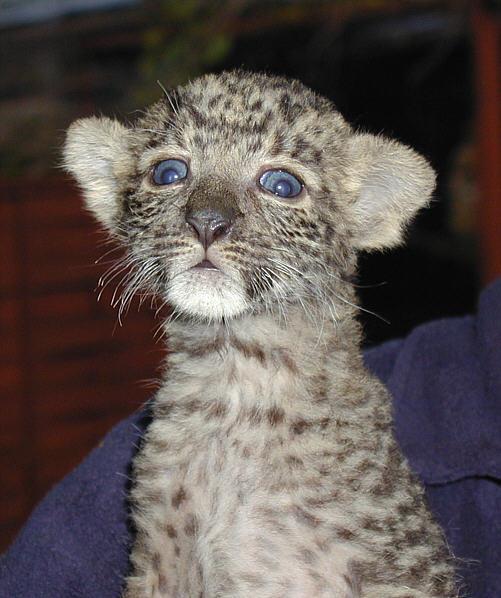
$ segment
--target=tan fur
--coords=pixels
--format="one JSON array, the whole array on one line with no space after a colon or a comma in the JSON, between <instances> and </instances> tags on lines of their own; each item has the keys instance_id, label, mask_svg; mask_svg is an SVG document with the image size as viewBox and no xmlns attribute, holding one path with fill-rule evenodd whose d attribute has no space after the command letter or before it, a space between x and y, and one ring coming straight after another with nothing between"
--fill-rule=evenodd
<instances>
[{"instance_id":1,"label":"tan fur","mask_svg":"<svg viewBox=\"0 0 501 598\"><path fill-rule=\"evenodd\" d=\"M171 351L163 383L155 399L152 421L134 463L134 485L131 495L132 517L136 532L124 597L241 598L450 598L457 597L450 558L440 530L425 506L423 491L403 459L393 437L389 393L363 368L353 286L357 251L397 245L410 218L430 199L435 175L424 159L400 143L354 131L330 103L294 81L238 71L203 77L181 88L151 107L140 120L127 128L106 119L79 120L69 130L65 154L66 165L82 186L90 209L127 248L134 271L124 292L124 307L135 290L147 288L172 305L175 316L166 323ZM235 216L230 232L204 250L186 219L187 210L194 206L230 210ZM259 175L269 168L285 169L301 179L305 189L296 199L283 199L258 187ZM184 159L189 165L189 178L171 186L154 186L150 171L159 160ZM203 258L212 261L219 270L192 269Z\"/></svg>"}]
</instances>

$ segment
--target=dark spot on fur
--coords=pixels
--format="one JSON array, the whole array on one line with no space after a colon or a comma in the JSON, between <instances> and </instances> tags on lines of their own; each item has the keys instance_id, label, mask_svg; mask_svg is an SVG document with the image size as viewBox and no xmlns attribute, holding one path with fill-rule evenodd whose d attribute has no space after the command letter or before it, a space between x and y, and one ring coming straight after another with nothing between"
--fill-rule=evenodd
<instances>
[{"instance_id":1,"label":"dark spot on fur","mask_svg":"<svg viewBox=\"0 0 501 598\"><path fill-rule=\"evenodd\" d=\"M298 555L300 560L304 563L308 565L312 565L316 560L317 556L314 551L308 548L304 547L299 550Z\"/></svg>"},{"instance_id":2,"label":"dark spot on fur","mask_svg":"<svg viewBox=\"0 0 501 598\"><path fill-rule=\"evenodd\" d=\"M395 477L395 472L385 471L382 475L380 481L375 485L371 488L371 492L374 496L381 497L388 497L392 495L398 485L397 480Z\"/></svg>"},{"instance_id":3,"label":"dark spot on fur","mask_svg":"<svg viewBox=\"0 0 501 598\"><path fill-rule=\"evenodd\" d=\"M376 465L371 459L367 458L365 458L357 465L357 469L361 474L366 473L370 471L376 467Z\"/></svg>"},{"instance_id":4,"label":"dark spot on fur","mask_svg":"<svg viewBox=\"0 0 501 598\"><path fill-rule=\"evenodd\" d=\"M187 499L187 495L185 490L183 486L180 486L178 490L172 497L171 503L174 508L178 509L182 502L186 500Z\"/></svg>"},{"instance_id":5,"label":"dark spot on fur","mask_svg":"<svg viewBox=\"0 0 501 598\"><path fill-rule=\"evenodd\" d=\"M310 513L302 507L297 505L292 508L293 514L297 521L306 525L313 528L317 527L320 523L320 520L314 515Z\"/></svg>"},{"instance_id":6,"label":"dark spot on fur","mask_svg":"<svg viewBox=\"0 0 501 598\"><path fill-rule=\"evenodd\" d=\"M263 103L261 99L258 100L257 100L250 106L250 110L254 112L261 110Z\"/></svg>"},{"instance_id":7,"label":"dark spot on fur","mask_svg":"<svg viewBox=\"0 0 501 598\"><path fill-rule=\"evenodd\" d=\"M285 146L285 137L283 133L276 133L269 152L271 156L275 156L280 154L284 152Z\"/></svg>"},{"instance_id":8,"label":"dark spot on fur","mask_svg":"<svg viewBox=\"0 0 501 598\"><path fill-rule=\"evenodd\" d=\"M405 537L405 541L408 545L412 545L412 546L426 543L428 538L428 532L424 527L416 530L410 530L406 532Z\"/></svg>"},{"instance_id":9,"label":"dark spot on fur","mask_svg":"<svg viewBox=\"0 0 501 598\"><path fill-rule=\"evenodd\" d=\"M324 591L328 586L326 578L316 571L312 569L308 569L308 573L310 577L315 583L316 591L320 593Z\"/></svg>"},{"instance_id":10,"label":"dark spot on fur","mask_svg":"<svg viewBox=\"0 0 501 598\"><path fill-rule=\"evenodd\" d=\"M319 165L321 165L323 161L323 154L321 150L315 149L313 153L313 158L315 162Z\"/></svg>"},{"instance_id":11,"label":"dark spot on fur","mask_svg":"<svg viewBox=\"0 0 501 598\"><path fill-rule=\"evenodd\" d=\"M304 464L303 460L298 457L294 455L288 455L285 459L286 463L287 463L292 466L297 468L302 466L303 468Z\"/></svg>"},{"instance_id":12,"label":"dark spot on fur","mask_svg":"<svg viewBox=\"0 0 501 598\"><path fill-rule=\"evenodd\" d=\"M228 406L220 401L215 402L210 404L207 410L207 415L214 418L221 418L223 417L228 413Z\"/></svg>"},{"instance_id":13,"label":"dark spot on fur","mask_svg":"<svg viewBox=\"0 0 501 598\"><path fill-rule=\"evenodd\" d=\"M335 236L335 231L333 227L329 224L327 224L324 230L324 234L325 242L329 245L333 242L334 234Z\"/></svg>"},{"instance_id":14,"label":"dark spot on fur","mask_svg":"<svg viewBox=\"0 0 501 598\"><path fill-rule=\"evenodd\" d=\"M193 346L186 347L185 351L192 357L203 357L208 355L214 352L219 352L223 349L224 341L221 337L217 337L211 341L206 343Z\"/></svg>"},{"instance_id":15,"label":"dark spot on fur","mask_svg":"<svg viewBox=\"0 0 501 598\"><path fill-rule=\"evenodd\" d=\"M327 505L331 504L336 497L335 494L331 493L332 494L316 496L311 496L305 499L305 503L309 506L314 508L323 507Z\"/></svg>"},{"instance_id":16,"label":"dark spot on fur","mask_svg":"<svg viewBox=\"0 0 501 598\"><path fill-rule=\"evenodd\" d=\"M174 547L174 553L177 558L180 554L180 549L178 545L176 544Z\"/></svg>"},{"instance_id":17,"label":"dark spot on fur","mask_svg":"<svg viewBox=\"0 0 501 598\"><path fill-rule=\"evenodd\" d=\"M329 542L326 540L318 538L317 537L314 541L315 545L320 551L322 553L326 553L329 549Z\"/></svg>"},{"instance_id":18,"label":"dark spot on fur","mask_svg":"<svg viewBox=\"0 0 501 598\"><path fill-rule=\"evenodd\" d=\"M212 110L221 103L221 102L223 98L224 97L222 93L219 93L212 97L208 102L208 107L211 111Z\"/></svg>"},{"instance_id":19,"label":"dark spot on fur","mask_svg":"<svg viewBox=\"0 0 501 598\"><path fill-rule=\"evenodd\" d=\"M340 449L336 454L335 457L337 462L341 463L345 461L349 455L353 452L353 448L349 445L346 445Z\"/></svg>"},{"instance_id":20,"label":"dark spot on fur","mask_svg":"<svg viewBox=\"0 0 501 598\"><path fill-rule=\"evenodd\" d=\"M285 413L283 409L276 406L272 406L266 413L267 419L271 426L276 426L284 421Z\"/></svg>"},{"instance_id":21,"label":"dark spot on fur","mask_svg":"<svg viewBox=\"0 0 501 598\"><path fill-rule=\"evenodd\" d=\"M437 596L447 596L452 595L455 590L452 582L449 575L446 574L441 576L433 576L432 585L434 592Z\"/></svg>"},{"instance_id":22,"label":"dark spot on fur","mask_svg":"<svg viewBox=\"0 0 501 598\"><path fill-rule=\"evenodd\" d=\"M160 402L155 404L153 408L155 418L161 419L169 417L171 413L174 406L174 402Z\"/></svg>"},{"instance_id":23,"label":"dark spot on fur","mask_svg":"<svg viewBox=\"0 0 501 598\"><path fill-rule=\"evenodd\" d=\"M324 477L326 476L330 476L332 472L332 468L327 465L323 464L318 467L318 471L320 475Z\"/></svg>"},{"instance_id":24,"label":"dark spot on fur","mask_svg":"<svg viewBox=\"0 0 501 598\"><path fill-rule=\"evenodd\" d=\"M300 158L303 153L309 148L309 144L303 139L298 137L295 141L295 143L291 153L291 157L296 159Z\"/></svg>"},{"instance_id":25,"label":"dark spot on fur","mask_svg":"<svg viewBox=\"0 0 501 598\"><path fill-rule=\"evenodd\" d=\"M286 367L289 372L295 375L297 375L299 371L297 364L291 356L289 351L284 348L276 349L274 353L278 356L282 365Z\"/></svg>"},{"instance_id":26,"label":"dark spot on fur","mask_svg":"<svg viewBox=\"0 0 501 598\"><path fill-rule=\"evenodd\" d=\"M309 427L310 423L303 419L297 419L291 426L291 430L295 435L299 435L303 434L305 430Z\"/></svg>"},{"instance_id":27,"label":"dark spot on fur","mask_svg":"<svg viewBox=\"0 0 501 598\"><path fill-rule=\"evenodd\" d=\"M161 557L159 553L157 552L156 551L153 555L151 560L153 569L158 572L160 570L161 562Z\"/></svg>"},{"instance_id":28,"label":"dark spot on fur","mask_svg":"<svg viewBox=\"0 0 501 598\"><path fill-rule=\"evenodd\" d=\"M347 528L343 527L336 527L334 531L335 531L336 536L344 540L352 540L355 536L354 532Z\"/></svg>"},{"instance_id":29,"label":"dark spot on fur","mask_svg":"<svg viewBox=\"0 0 501 598\"><path fill-rule=\"evenodd\" d=\"M407 569L407 575L412 581L417 582L424 577L422 576L427 573L429 569L429 563L427 562L424 563L420 561L419 563L411 566Z\"/></svg>"},{"instance_id":30,"label":"dark spot on fur","mask_svg":"<svg viewBox=\"0 0 501 598\"><path fill-rule=\"evenodd\" d=\"M265 364L266 358L265 354L262 348L256 343L246 343L241 341L234 336L231 342L233 346L236 349L246 357L249 358L254 358L260 362L261 364Z\"/></svg>"},{"instance_id":31,"label":"dark spot on fur","mask_svg":"<svg viewBox=\"0 0 501 598\"><path fill-rule=\"evenodd\" d=\"M177 533L174 527L170 524L169 523L166 527L166 530L167 534L170 538L174 538L177 537Z\"/></svg>"},{"instance_id":32,"label":"dark spot on fur","mask_svg":"<svg viewBox=\"0 0 501 598\"><path fill-rule=\"evenodd\" d=\"M191 399L186 401L179 404L176 409L183 412L187 415L189 415L201 410L203 405L199 399Z\"/></svg>"},{"instance_id":33,"label":"dark spot on fur","mask_svg":"<svg viewBox=\"0 0 501 598\"><path fill-rule=\"evenodd\" d=\"M249 153L257 153L262 146L262 143L260 139L257 139L253 141L248 145L248 149Z\"/></svg>"},{"instance_id":34,"label":"dark spot on fur","mask_svg":"<svg viewBox=\"0 0 501 598\"><path fill-rule=\"evenodd\" d=\"M360 579L355 570L353 566L353 561L350 560L347 565L347 574L344 574L343 577L346 583L347 587L351 593L349 598L358 598L361 594L362 590L361 583Z\"/></svg>"},{"instance_id":35,"label":"dark spot on fur","mask_svg":"<svg viewBox=\"0 0 501 598\"><path fill-rule=\"evenodd\" d=\"M383 528L381 522L377 519L373 517L366 515L361 521L361 525L364 529L372 531L383 531Z\"/></svg>"},{"instance_id":36,"label":"dark spot on fur","mask_svg":"<svg viewBox=\"0 0 501 598\"><path fill-rule=\"evenodd\" d=\"M194 536L197 530L198 524L196 517L192 514L189 514L186 518L185 522L184 531L186 535L190 537Z\"/></svg>"},{"instance_id":37,"label":"dark spot on fur","mask_svg":"<svg viewBox=\"0 0 501 598\"><path fill-rule=\"evenodd\" d=\"M271 112L269 111L264 114L262 118L252 126L253 135L258 136L258 139L261 139L261 136L268 130L271 118Z\"/></svg>"},{"instance_id":38,"label":"dark spot on fur","mask_svg":"<svg viewBox=\"0 0 501 598\"><path fill-rule=\"evenodd\" d=\"M147 446L157 453L162 453L168 451L171 447L170 442L162 438L157 437L153 437Z\"/></svg>"},{"instance_id":39,"label":"dark spot on fur","mask_svg":"<svg viewBox=\"0 0 501 598\"><path fill-rule=\"evenodd\" d=\"M149 489L141 495L141 501L145 504L156 504L164 502L165 497L163 491L160 489L154 490L156 489Z\"/></svg>"},{"instance_id":40,"label":"dark spot on fur","mask_svg":"<svg viewBox=\"0 0 501 598\"><path fill-rule=\"evenodd\" d=\"M159 590L162 594L166 594L168 590L167 579L164 574L160 573L158 577L158 588Z\"/></svg>"},{"instance_id":41,"label":"dark spot on fur","mask_svg":"<svg viewBox=\"0 0 501 598\"><path fill-rule=\"evenodd\" d=\"M248 420L251 424L256 425L261 423L263 418L263 415L261 411L258 407L254 406L248 410Z\"/></svg>"},{"instance_id":42,"label":"dark spot on fur","mask_svg":"<svg viewBox=\"0 0 501 598\"><path fill-rule=\"evenodd\" d=\"M192 105L188 106L187 106L190 116L193 121L194 125L198 128L202 128L203 126L207 124L207 120L205 116L196 108Z\"/></svg>"},{"instance_id":43,"label":"dark spot on fur","mask_svg":"<svg viewBox=\"0 0 501 598\"><path fill-rule=\"evenodd\" d=\"M279 103L279 108L284 119L288 121L292 103L290 95L286 92L283 92L280 98Z\"/></svg>"}]
</instances>

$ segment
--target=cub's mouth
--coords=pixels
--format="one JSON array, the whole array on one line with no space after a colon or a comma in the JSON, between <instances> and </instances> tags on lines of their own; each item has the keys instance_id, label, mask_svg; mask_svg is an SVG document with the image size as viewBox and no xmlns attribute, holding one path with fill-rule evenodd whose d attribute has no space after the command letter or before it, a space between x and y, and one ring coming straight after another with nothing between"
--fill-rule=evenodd
<instances>
[{"instance_id":1,"label":"cub's mouth","mask_svg":"<svg viewBox=\"0 0 501 598\"><path fill-rule=\"evenodd\" d=\"M249 301L245 292L245 286L239 272L224 261L221 265L219 260L206 255L193 265L186 264L188 268L179 272L171 278L166 290L166 298L175 310L189 317L208 322L213 322L225 320L237 317L249 309Z\"/></svg>"},{"instance_id":2,"label":"cub's mouth","mask_svg":"<svg viewBox=\"0 0 501 598\"><path fill-rule=\"evenodd\" d=\"M202 260L194 266L191 268L193 269L210 270L219 271L219 269L213 262L208 259L205 258Z\"/></svg>"}]
</instances>

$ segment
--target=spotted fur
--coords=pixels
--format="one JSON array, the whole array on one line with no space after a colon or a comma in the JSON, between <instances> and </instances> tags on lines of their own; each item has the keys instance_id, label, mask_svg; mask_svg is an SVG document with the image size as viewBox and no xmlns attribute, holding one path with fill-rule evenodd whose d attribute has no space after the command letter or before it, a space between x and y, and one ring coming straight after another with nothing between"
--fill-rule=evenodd
<instances>
[{"instance_id":1,"label":"spotted fur","mask_svg":"<svg viewBox=\"0 0 501 598\"><path fill-rule=\"evenodd\" d=\"M206 76L177 89L149 108L138 121L126 126L105 118L78 120L69 130L65 151L66 164L84 190L88 206L115 237L127 247L132 273L121 298L124 310L134 291L148 289L172 306L174 316L165 323L171 351L162 385L156 396L152 420L134 464L134 485L129 499L136 533L124 598L308 598L454 598L457 594L451 562L441 531L425 505L423 491L399 451L393 435L390 400L386 389L364 369L360 352L361 331L356 319L357 301L352 284L358 251L396 246L413 214L428 201L434 186L434 173L424 159L407 147L390 140L354 131L330 103L295 81L238 71ZM234 213L230 232L204 249L186 219L187 210L207 208ZM282 199L259 187L259 174L272 167L291 171L305 186L298 198ZM183 183L162 187L153 185L150 172L157 162L173 157L188 162L190 175ZM204 258L214 262L217 272L192 268Z\"/></svg>"}]
</instances>

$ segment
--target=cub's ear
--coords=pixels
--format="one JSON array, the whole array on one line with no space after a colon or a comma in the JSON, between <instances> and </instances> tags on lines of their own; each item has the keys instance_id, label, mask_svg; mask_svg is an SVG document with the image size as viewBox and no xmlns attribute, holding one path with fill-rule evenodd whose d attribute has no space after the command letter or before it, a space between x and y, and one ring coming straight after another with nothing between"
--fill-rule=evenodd
<instances>
[{"instance_id":1,"label":"cub's ear","mask_svg":"<svg viewBox=\"0 0 501 598\"><path fill-rule=\"evenodd\" d=\"M435 173L426 160L412 149L398 142L378 136L357 133L353 135L349 142L349 182L350 190L355 193L355 202L349 207L354 235L354 245L357 250L376 250L395 246L402 242L405 229L417 211L428 203L435 186Z\"/></svg>"},{"instance_id":2,"label":"cub's ear","mask_svg":"<svg viewBox=\"0 0 501 598\"><path fill-rule=\"evenodd\" d=\"M108 118L91 117L75 121L68 130L63 151L63 165L74 176L84 193L85 200L88 208L107 229L113 230L119 208L120 183L130 170L132 159L128 144L130 132L124 125Z\"/></svg>"}]
</instances>

